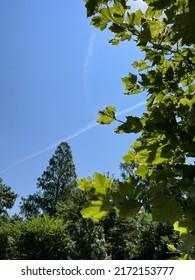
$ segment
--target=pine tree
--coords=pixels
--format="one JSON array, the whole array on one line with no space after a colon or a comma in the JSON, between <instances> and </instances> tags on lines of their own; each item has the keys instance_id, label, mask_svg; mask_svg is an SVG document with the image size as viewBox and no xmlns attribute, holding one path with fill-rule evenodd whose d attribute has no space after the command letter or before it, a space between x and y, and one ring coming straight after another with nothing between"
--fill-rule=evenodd
<instances>
[{"instance_id":1,"label":"pine tree","mask_svg":"<svg viewBox=\"0 0 195 280\"><path fill-rule=\"evenodd\" d=\"M58 202L66 200L70 194L76 187L76 176L75 167L73 162L72 155L70 147L67 142L62 142L57 148L53 156L52 156L46 169L43 173L41 177L37 179L37 186L39 190L34 195L30 195L26 198L22 198L21 213L27 217L32 216L36 216L40 213L47 214L51 216L56 213L56 207Z\"/></svg>"}]
</instances>

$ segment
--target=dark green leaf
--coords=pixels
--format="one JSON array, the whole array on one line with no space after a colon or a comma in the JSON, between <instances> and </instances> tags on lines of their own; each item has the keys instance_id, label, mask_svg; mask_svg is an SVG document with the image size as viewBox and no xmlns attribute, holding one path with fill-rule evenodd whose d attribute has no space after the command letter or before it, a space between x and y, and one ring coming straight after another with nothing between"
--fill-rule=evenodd
<instances>
[{"instance_id":1,"label":"dark green leaf","mask_svg":"<svg viewBox=\"0 0 195 280\"><path fill-rule=\"evenodd\" d=\"M184 214L180 206L173 197L171 197L164 195L160 195L160 196L154 199L152 203L153 207L152 212L153 219L160 222L164 222L168 221L171 223L173 223L181 219L182 215Z\"/></svg>"},{"instance_id":2,"label":"dark green leaf","mask_svg":"<svg viewBox=\"0 0 195 280\"><path fill-rule=\"evenodd\" d=\"M118 127L116 130L117 133L137 133L141 131L142 129L142 124L140 120L140 118L131 116L129 116L125 118L127 119L125 123Z\"/></svg>"}]
</instances>

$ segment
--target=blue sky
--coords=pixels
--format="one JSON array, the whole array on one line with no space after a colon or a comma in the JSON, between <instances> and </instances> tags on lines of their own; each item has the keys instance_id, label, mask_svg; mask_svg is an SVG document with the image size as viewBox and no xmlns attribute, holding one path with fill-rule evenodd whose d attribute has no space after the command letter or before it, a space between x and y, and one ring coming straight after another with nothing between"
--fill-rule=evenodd
<instances>
[{"instance_id":1,"label":"blue sky","mask_svg":"<svg viewBox=\"0 0 195 280\"><path fill-rule=\"evenodd\" d=\"M132 71L131 63L140 57L138 50L131 43L124 43L117 47L108 44L108 40L112 38L112 34L106 31L102 32L93 28L86 17L86 13L83 0L73 0L69 1L59 0L5 0L0 2L0 33L1 37L0 54L0 100L1 108L0 112L1 128L0 151L1 156L0 163L0 176L7 185L11 186L13 190L21 196L25 196L36 191L36 181L45 169L58 143L65 140L70 144L78 178L92 176L94 172L109 172L119 177L119 165L122 161L121 157L126 154L130 144L135 140L135 135L118 135L114 133L113 128L117 127L117 123L107 126L95 125L94 121L98 116L97 112L109 105L115 105L118 112L134 107L133 111L126 114L141 115L144 109L143 101L147 98L143 94L131 96L123 95L124 88L120 79ZM124 120L125 113L119 117ZM140 6L140 0L136 5Z\"/></svg>"}]
</instances>

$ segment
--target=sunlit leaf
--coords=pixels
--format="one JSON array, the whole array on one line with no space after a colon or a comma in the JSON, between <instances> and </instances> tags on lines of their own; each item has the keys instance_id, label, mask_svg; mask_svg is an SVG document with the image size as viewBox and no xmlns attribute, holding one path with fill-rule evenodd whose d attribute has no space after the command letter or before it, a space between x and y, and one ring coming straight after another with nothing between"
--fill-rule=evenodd
<instances>
[{"instance_id":1,"label":"sunlit leaf","mask_svg":"<svg viewBox=\"0 0 195 280\"><path fill-rule=\"evenodd\" d=\"M186 227L182 227L179 225L179 221L175 222L173 226L174 226L174 230L179 232L180 236L185 235L188 233L188 229Z\"/></svg>"},{"instance_id":2,"label":"sunlit leaf","mask_svg":"<svg viewBox=\"0 0 195 280\"><path fill-rule=\"evenodd\" d=\"M111 201L110 203L107 199L107 201L103 201L99 200L95 201L92 200L88 206L81 211L83 218L94 218L95 220L99 220L107 216L109 213L112 207Z\"/></svg>"},{"instance_id":3,"label":"sunlit leaf","mask_svg":"<svg viewBox=\"0 0 195 280\"><path fill-rule=\"evenodd\" d=\"M107 195L108 192L111 187L112 183L112 179L106 177L106 176L96 172L94 174L94 182L93 186L95 189L95 194L100 195Z\"/></svg>"},{"instance_id":4,"label":"sunlit leaf","mask_svg":"<svg viewBox=\"0 0 195 280\"><path fill-rule=\"evenodd\" d=\"M135 152L131 150L128 150L128 154L122 157L124 158L122 158L126 163L131 164L135 159Z\"/></svg>"},{"instance_id":5,"label":"sunlit leaf","mask_svg":"<svg viewBox=\"0 0 195 280\"><path fill-rule=\"evenodd\" d=\"M144 165L140 165L135 172L135 174L142 177L142 179L145 179L147 176L149 172L148 166Z\"/></svg>"},{"instance_id":6,"label":"sunlit leaf","mask_svg":"<svg viewBox=\"0 0 195 280\"><path fill-rule=\"evenodd\" d=\"M113 106L109 106L105 108L106 109L98 112L98 113L100 117L97 120L98 123L105 124L109 124L116 120L115 114L116 108Z\"/></svg>"},{"instance_id":7,"label":"sunlit leaf","mask_svg":"<svg viewBox=\"0 0 195 280\"><path fill-rule=\"evenodd\" d=\"M172 244L168 244L167 246L169 251L170 250L171 252L175 252L176 250L175 246Z\"/></svg>"}]
</instances>

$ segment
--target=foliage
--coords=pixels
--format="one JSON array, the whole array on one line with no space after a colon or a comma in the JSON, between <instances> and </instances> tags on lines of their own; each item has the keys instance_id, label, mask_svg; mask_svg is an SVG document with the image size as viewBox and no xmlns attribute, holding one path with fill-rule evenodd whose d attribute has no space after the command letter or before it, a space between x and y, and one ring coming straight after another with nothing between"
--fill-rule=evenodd
<instances>
[{"instance_id":1,"label":"foliage","mask_svg":"<svg viewBox=\"0 0 195 280\"><path fill-rule=\"evenodd\" d=\"M6 227L1 225L0 228L0 260L4 260L7 259L9 254L8 253L9 249L8 234L7 229Z\"/></svg>"},{"instance_id":2,"label":"foliage","mask_svg":"<svg viewBox=\"0 0 195 280\"><path fill-rule=\"evenodd\" d=\"M74 248L74 243L68 235L65 230L68 225L63 222L63 220L54 218L47 216L43 217L38 217L34 218L24 221L18 221L13 224L9 223L0 228L0 234L3 238L1 241L1 259L22 259L20 260L29 259L33 260L56 259L71 259L71 254Z\"/></svg>"},{"instance_id":3,"label":"foliage","mask_svg":"<svg viewBox=\"0 0 195 280\"><path fill-rule=\"evenodd\" d=\"M48 168L38 180L38 187L42 189L25 199L23 198L23 203L21 207L21 213L27 218L26 220L18 221L10 226L11 220L9 217L2 226L0 236L1 234L3 242L1 258L21 259L104 259L107 257L103 227L91 219L87 220L83 219L80 212L88 199L86 194L76 187L76 175L74 166L72 162L72 158L70 148L67 143L62 143L57 148L56 152L49 162Z\"/></svg>"},{"instance_id":4,"label":"foliage","mask_svg":"<svg viewBox=\"0 0 195 280\"><path fill-rule=\"evenodd\" d=\"M12 208L17 197L17 194L16 194L12 191L10 187L4 184L2 179L0 177L0 216L7 214L7 209L11 209Z\"/></svg>"},{"instance_id":5,"label":"foliage","mask_svg":"<svg viewBox=\"0 0 195 280\"><path fill-rule=\"evenodd\" d=\"M119 133L139 133L139 137L131 146L127 154L123 159L129 164L135 162L138 166L135 173L148 181L150 186L147 193L154 220L161 222L169 221L173 224L179 223L179 227L175 227L176 231L184 226L185 230L181 235L184 245L181 251L184 256L189 256L195 242L195 211L195 183L194 179L195 169L193 161L195 154L195 50L195 34L194 23L195 2L190 0L179 1L145 0L147 7L146 11L139 10L131 12L131 1L123 0L85 0L87 14L91 18L91 24L103 31L106 27L115 35L109 42L115 46L124 41L133 40L145 57L133 63L134 71L122 79L126 95L135 94L146 91L148 95L147 104L147 111L140 117L127 116L125 121L115 131ZM92 190L97 199L92 199L90 205L82 211L84 217L92 216L98 219L105 217L114 206L119 217L135 215L141 209L140 194L144 188L137 193L137 182L130 176L126 183L121 183L119 192L112 199L111 204L107 195L113 183L100 175L94 174L94 183L84 179L77 182L82 190ZM104 110L100 111L98 122L106 124L116 121L115 112L115 107L109 106Z\"/></svg>"},{"instance_id":6,"label":"foliage","mask_svg":"<svg viewBox=\"0 0 195 280\"><path fill-rule=\"evenodd\" d=\"M143 211L137 215L133 218L129 217L121 220L116 219L114 212L112 212L101 222L104 226L107 247L110 252L112 259L128 259L132 260L136 259L141 260L148 259L146 260L155 259L166 259L170 256L167 248L167 244L172 243L177 244L179 240L178 236L179 235L173 232L173 228L169 223L164 223L164 224L152 221L151 215Z\"/></svg>"},{"instance_id":7,"label":"foliage","mask_svg":"<svg viewBox=\"0 0 195 280\"><path fill-rule=\"evenodd\" d=\"M107 250L104 231L103 227L98 223L94 221L91 219L87 219L79 218L81 219L77 221L68 228L68 233L70 234L71 238L75 243L75 248L72 257L72 259L77 260L81 259L84 260L104 260L108 258Z\"/></svg>"},{"instance_id":8,"label":"foliage","mask_svg":"<svg viewBox=\"0 0 195 280\"><path fill-rule=\"evenodd\" d=\"M171 240L175 240L170 227L153 222L147 213L137 214L134 219L128 217L119 221L113 211L105 218L101 222L97 222L92 219L83 219L80 213L83 207L89 203L89 199L93 192L84 192L79 189L74 189L66 200L58 202L56 215L52 217L48 216L40 216L23 220L19 216L15 215L11 217L7 216L3 216L0 221L0 259L83 259L87 260L110 259L146 259L153 258L157 255L162 259L166 254L166 244ZM113 179L113 193L117 192L119 187L118 180ZM129 170L131 166L126 166L122 168L123 172ZM109 181L109 175L105 174L106 177ZM155 248L153 246L155 241Z\"/></svg>"},{"instance_id":9,"label":"foliage","mask_svg":"<svg viewBox=\"0 0 195 280\"><path fill-rule=\"evenodd\" d=\"M137 217L132 219L132 227L133 229L131 235L128 240L126 245L129 259L145 260L149 260L153 259L158 260L167 259L175 254L171 255L168 249L168 244L173 244L176 246L180 244L178 234L174 232L173 227L169 222L164 223L154 222L151 215L146 213L140 213Z\"/></svg>"},{"instance_id":10,"label":"foliage","mask_svg":"<svg viewBox=\"0 0 195 280\"><path fill-rule=\"evenodd\" d=\"M41 259L84 259L88 260L95 259L103 259L107 258L107 249L105 243L104 231L102 226L91 219L83 219L80 212L87 200L85 193L78 189L73 191L65 201L60 201L57 206L57 210L56 215L52 217L48 216L41 216L30 218L23 220L17 216L9 217L1 219L0 228L0 259L32 259L36 260Z\"/></svg>"},{"instance_id":11,"label":"foliage","mask_svg":"<svg viewBox=\"0 0 195 280\"><path fill-rule=\"evenodd\" d=\"M25 221L19 224L19 230L20 234L18 239L16 243L17 247L20 252L20 256L23 259L69 259L74 246L71 241L70 237L66 234L65 230L67 226L62 220L54 218L47 216L43 216L45 217L40 217L34 218L30 220Z\"/></svg>"},{"instance_id":12,"label":"foliage","mask_svg":"<svg viewBox=\"0 0 195 280\"><path fill-rule=\"evenodd\" d=\"M58 202L68 197L72 190L76 188L76 176L75 167L73 163L71 150L69 145L65 142L62 142L57 148L54 154L50 160L48 166L40 178L37 179L37 186L40 190L34 194L22 199L21 211L26 217L35 216L42 212L49 215L54 215L56 212L56 207Z\"/></svg>"},{"instance_id":13,"label":"foliage","mask_svg":"<svg viewBox=\"0 0 195 280\"><path fill-rule=\"evenodd\" d=\"M85 179L77 180L79 187L84 191L88 192L91 197L90 201L88 204L81 212L84 218L94 217L95 221L106 217L113 208L117 209L116 210L117 216L120 219L130 215L134 216L140 211L141 207L141 203L138 199L141 194L142 184L143 183L139 184L138 180L134 177L129 178L127 181L118 183L118 187L114 186L112 180L104 175L95 172L93 181L89 179L89 180Z\"/></svg>"},{"instance_id":14,"label":"foliage","mask_svg":"<svg viewBox=\"0 0 195 280\"><path fill-rule=\"evenodd\" d=\"M82 191L78 189L73 191L67 200L58 204L57 209L57 216L61 218L65 221L71 221L69 226L67 227L66 232L71 236L71 240L75 243L75 247L74 251L72 255L72 259L84 259L89 260L93 259L94 260L103 259L107 258L107 252L105 240L104 230L101 224L96 222L92 219L83 219L80 212L88 200L87 193L82 192Z\"/></svg>"},{"instance_id":15,"label":"foliage","mask_svg":"<svg viewBox=\"0 0 195 280\"><path fill-rule=\"evenodd\" d=\"M137 172L138 164L134 162L130 164L126 163L128 162L122 162L124 163L120 163L121 176L122 182L128 181L129 177L135 177L138 183L137 187L139 191L141 191L140 195L138 200L142 203L142 207L147 213L151 212L151 210L148 193L150 186L149 180L146 178L142 178L139 174L135 174L136 170Z\"/></svg>"}]
</instances>

